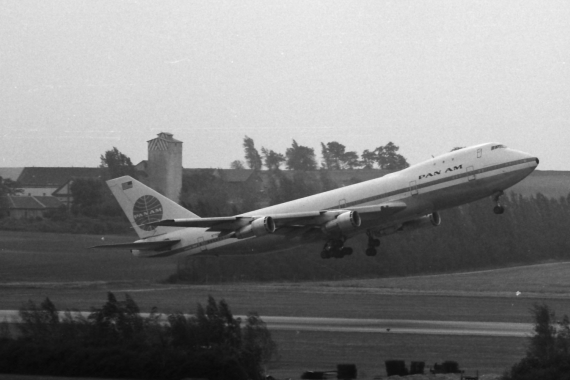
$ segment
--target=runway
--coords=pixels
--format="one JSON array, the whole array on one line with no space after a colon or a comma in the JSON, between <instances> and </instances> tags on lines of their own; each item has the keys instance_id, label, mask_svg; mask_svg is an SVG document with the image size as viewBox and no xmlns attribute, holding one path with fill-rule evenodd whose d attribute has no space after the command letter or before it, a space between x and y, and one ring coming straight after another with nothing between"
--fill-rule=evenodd
<instances>
[{"instance_id":1,"label":"runway","mask_svg":"<svg viewBox=\"0 0 570 380\"><path fill-rule=\"evenodd\" d=\"M416 320L379 319L322 318L276 316L260 316L270 330L307 331L350 333L412 334L492 336L499 337L527 337L532 335L533 324L521 323L492 322L450 321ZM17 310L0 310L0 321L5 321L9 323L17 323L21 321ZM83 317L89 316L90 312L79 312ZM235 316L245 321L245 316ZM140 314L144 317L149 315L145 313Z\"/></svg>"}]
</instances>

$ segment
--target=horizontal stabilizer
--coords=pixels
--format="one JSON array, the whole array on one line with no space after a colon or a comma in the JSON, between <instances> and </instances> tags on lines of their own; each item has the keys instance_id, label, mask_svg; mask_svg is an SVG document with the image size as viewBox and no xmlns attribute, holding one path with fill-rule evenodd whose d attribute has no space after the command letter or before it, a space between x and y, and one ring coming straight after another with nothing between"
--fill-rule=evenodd
<instances>
[{"instance_id":1,"label":"horizontal stabilizer","mask_svg":"<svg viewBox=\"0 0 570 380\"><path fill-rule=\"evenodd\" d=\"M111 249L118 248L122 249L139 250L143 250L158 251L166 249L171 247L176 244L180 242L179 238L178 240L165 240L161 241L141 242L126 243L110 244L94 246L89 248L102 249Z\"/></svg>"}]
</instances>

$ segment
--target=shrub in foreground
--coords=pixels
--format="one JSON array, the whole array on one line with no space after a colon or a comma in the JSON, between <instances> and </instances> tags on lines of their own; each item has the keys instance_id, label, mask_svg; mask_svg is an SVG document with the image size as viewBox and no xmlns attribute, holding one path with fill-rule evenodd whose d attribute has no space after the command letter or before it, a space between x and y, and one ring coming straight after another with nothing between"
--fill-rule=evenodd
<instances>
[{"instance_id":1,"label":"shrub in foreground","mask_svg":"<svg viewBox=\"0 0 570 380\"><path fill-rule=\"evenodd\" d=\"M242 328L240 319L234 318L226 302L222 300L218 303L210 296L205 307L199 304L195 316L189 316L179 313L170 315L165 319L154 309L146 316L142 316L134 300L126 294L125 301L120 301L109 292L107 301L102 307L93 309L87 318L71 312L60 313L48 298L38 306L30 301L20 309L21 324L15 338L6 332L0 337L0 373L61 376L82 376L116 378L175 379L186 377L198 377L212 379L262 379L262 365L274 359L276 353L276 346L262 320L254 313L249 314Z\"/></svg>"},{"instance_id":2,"label":"shrub in foreground","mask_svg":"<svg viewBox=\"0 0 570 380\"><path fill-rule=\"evenodd\" d=\"M536 304L530 310L534 320L534 335L530 337L529 344L526 355L521 361L517 363L508 371L502 377L503 380L533 380L538 379L561 380L570 379L570 320L566 314L560 321L557 321L555 313L545 304L540 305Z\"/></svg>"}]
</instances>

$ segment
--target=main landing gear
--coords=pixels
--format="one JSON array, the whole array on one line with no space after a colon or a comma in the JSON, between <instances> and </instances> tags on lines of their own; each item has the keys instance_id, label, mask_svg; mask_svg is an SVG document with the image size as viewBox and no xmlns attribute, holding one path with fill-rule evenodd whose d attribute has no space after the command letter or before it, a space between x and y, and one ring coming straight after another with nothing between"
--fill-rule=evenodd
<instances>
[{"instance_id":1,"label":"main landing gear","mask_svg":"<svg viewBox=\"0 0 570 380\"><path fill-rule=\"evenodd\" d=\"M325 245L321 253L321 258L325 259L332 258L341 258L345 256L351 255L353 253L353 249L349 247L344 247L345 239L330 239Z\"/></svg>"},{"instance_id":2,"label":"main landing gear","mask_svg":"<svg viewBox=\"0 0 570 380\"><path fill-rule=\"evenodd\" d=\"M374 237L370 231L369 229L366 233L368 237L368 246L365 252L367 256L374 256L378 253L376 248L380 246L380 240Z\"/></svg>"},{"instance_id":3,"label":"main landing gear","mask_svg":"<svg viewBox=\"0 0 570 380\"><path fill-rule=\"evenodd\" d=\"M499 191L492 195L492 199L494 203L495 201L496 206L493 209L494 213L497 214L503 214L505 210L504 206L500 204L499 198L503 195L504 195L503 191Z\"/></svg>"},{"instance_id":4,"label":"main landing gear","mask_svg":"<svg viewBox=\"0 0 570 380\"><path fill-rule=\"evenodd\" d=\"M351 255L353 253L353 249L349 247L345 247L344 244L347 239L343 237L341 238L331 239L326 243L321 252L321 258L325 259L334 258L342 258L345 256ZM378 253L376 248L380 246L380 240L374 237L369 230L366 233L368 237L368 246L365 252L367 256L374 256Z\"/></svg>"}]
</instances>

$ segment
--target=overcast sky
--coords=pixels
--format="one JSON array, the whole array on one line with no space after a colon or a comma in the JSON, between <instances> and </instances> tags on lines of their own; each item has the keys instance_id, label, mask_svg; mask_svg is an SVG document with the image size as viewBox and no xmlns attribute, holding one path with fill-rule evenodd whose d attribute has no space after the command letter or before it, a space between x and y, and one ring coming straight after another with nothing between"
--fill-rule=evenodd
<instances>
[{"instance_id":1,"label":"overcast sky","mask_svg":"<svg viewBox=\"0 0 570 380\"><path fill-rule=\"evenodd\" d=\"M377 1L211 1L77 0L47 1L0 0L0 167L47 166L99 166L101 154L115 146L137 163L147 158L147 142L163 130L184 142L184 167L228 167L231 161L244 158L242 143L245 134L253 139L256 145L284 153L294 138L299 144L312 147L320 159L320 142L338 141L358 153L393 141L412 165L456 147L496 141L540 157L540 170L570 170L570 1L556 1Z\"/></svg>"}]
</instances>

